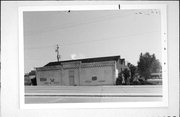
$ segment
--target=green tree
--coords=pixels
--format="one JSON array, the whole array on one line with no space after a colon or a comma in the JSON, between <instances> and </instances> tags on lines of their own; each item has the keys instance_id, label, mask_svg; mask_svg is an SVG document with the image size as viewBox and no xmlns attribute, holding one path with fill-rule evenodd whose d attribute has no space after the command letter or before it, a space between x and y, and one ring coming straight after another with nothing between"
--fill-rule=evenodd
<instances>
[{"instance_id":1,"label":"green tree","mask_svg":"<svg viewBox=\"0 0 180 117\"><path fill-rule=\"evenodd\" d=\"M146 81L148 78L150 78L150 74L153 72L159 71L157 70L161 68L160 62L156 59L155 54L151 55L147 52L144 54L141 53L139 59L138 64L137 68L138 66L138 71L141 76L145 78Z\"/></svg>"}]
</instances>

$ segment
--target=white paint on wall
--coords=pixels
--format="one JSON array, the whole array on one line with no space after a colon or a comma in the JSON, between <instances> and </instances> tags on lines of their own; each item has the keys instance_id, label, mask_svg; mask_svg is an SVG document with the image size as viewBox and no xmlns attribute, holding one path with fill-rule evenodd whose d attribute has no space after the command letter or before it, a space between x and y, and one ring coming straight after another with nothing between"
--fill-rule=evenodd
<instances>
[{"instance_id":1,"label":"white paint on wall","mask_svg":"<svg viewBox=\"0 0 180 117\"><path fill-rule=\"evenodd\" d=\"M71 86L86 86L105 85L114 85L115 83L116 78L115 63L114 61L107 61L105 62L101 62L85 63L73 62L63 63L63 66L57 66L45 67L37 68L36 74L37 78L37 85L52 85Z\"/></svg>"},{"instance_id":2,"label":"white paint on wall","mask_svg":"<svg viewBox=\"0 0 180 117\"><path fill-rule=\"evenodd\" d=\"M37 75L37 84L40 85L60 85L61 83L61 76L60 72L61 74L60 70L51 70L47 71L38 71L36 77Z\"/></svg>"},{"instance_id":3,"label":"white paint on wall","mask_svg":"<svg viewBox=\"0 0 180 117\"><path fill-rule=\"evenodd\" d=\"M113 75L114 74L113 71L112 66L107 66L103 67L99 67L87 68L82 68L81 70L80 81L80 85L113 85L113 81L114 83L113 78L114 80ZM93 76L94 77L98 78L95 80L93 80Z\"/></svg>"}]
</instances>

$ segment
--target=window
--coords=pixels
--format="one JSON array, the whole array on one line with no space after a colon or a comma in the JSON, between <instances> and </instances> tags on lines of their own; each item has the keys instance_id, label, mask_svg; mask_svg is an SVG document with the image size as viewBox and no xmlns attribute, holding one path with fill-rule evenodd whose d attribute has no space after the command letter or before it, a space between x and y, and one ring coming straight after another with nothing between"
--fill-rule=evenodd
<instances>
[{"instance_id":1,"label":"window","mask_svg":"<svg viewBox=\"0 0 180 117\"><path fill-rule=\"evenodd\" d=\"M97 80L97 76L93 76L92 78L92 82L93 81Z\"/></svg>"},{"instance_id":2,"label":"window","mask_svg":"<svg viewBox=\"0 0 180 117\"><path fill-rule=\"evenodd\" d=\"M45 78L40 78L40 81L47 81L47 79Z\"/></svg>"}]
</instances>

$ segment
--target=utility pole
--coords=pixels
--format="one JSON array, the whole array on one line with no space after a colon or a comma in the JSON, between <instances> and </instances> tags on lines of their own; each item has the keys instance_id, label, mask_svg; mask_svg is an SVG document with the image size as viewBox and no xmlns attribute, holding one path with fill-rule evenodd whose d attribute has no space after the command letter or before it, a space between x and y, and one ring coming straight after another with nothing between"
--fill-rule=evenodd
<instances>
[{"instance_id":1,"label":"utility pole","mask_svg":"<svg viewBox=\"0 0 180 117\"><path fill-rule=\"evenodd\" d=\"M58 43L55 51L57 54L57 60L59 63L60 57L59 50L59 46Z\"/></svg>"}]
</instances>

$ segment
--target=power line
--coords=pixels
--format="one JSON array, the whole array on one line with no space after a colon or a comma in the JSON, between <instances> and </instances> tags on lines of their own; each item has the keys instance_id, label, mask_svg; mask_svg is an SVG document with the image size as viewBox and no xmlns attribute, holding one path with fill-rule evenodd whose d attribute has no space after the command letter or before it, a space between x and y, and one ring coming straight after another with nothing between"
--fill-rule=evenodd
<instances>
[{"instance_id":1,"label":"power line","mask_svg":"<svg viewBox=\"0 0 180 117\"><path fill-rule=\"evenodd\" d=\"M117 16L117 15L110 14L112 15L106 15L99 17L88 20L84 21L86 20L83 20L78 23L69 23L65 26L63 27L59 25L51 26L47 27L49 28L44 28L44 29L41 33L39 32L34 34L35 35L40 34L49 32L62 30L71 28L80 27L80 26L93 24L104 21L113 20L117 19L118 18L124 18L131 15L130 14L130 13L126 15ZM26 36L29 35L27 36L32 36L33 34L27 34L26 35ZM28 31L25 33L28 33L27 32L31 33L34 31Z\"/></svg>"},{"instance_id":2,"label":"power line","mask_svg":"<svg viewBox=\"0 0 180 117\"><path fill-rule=\"evenodd\" d=\"M103 41L118 40L122 40L122 38L126 39L128 37L136 36L149 34L153 33L157 33L161 31L156 30L158 31L141 32L143 33L130 34L119 36L109 37L105 38L97 39L86 41L81 41L73 43L65 43L61 46L69 46L82 44L87 43L87 44L96 42L97 44L97 41ZM52 45L45 46L39 47L40 46L36 47L25 47L25 49L38 49L51 48L56 46L54 44Z\"/></svg>"},{"instance_id":3,"label":"power line","mask_svg":"<svg viewBox=\"0 0 180 117\"><path fill-rule=\"evenodd\" d=\"M80 23L69 23L65 26L63 27L60 25L49 26L45 28L42 30L40 31L42 32L38 32L38 29L37 32L31 31L29 31L25 32L26 37L27 36L30 36L44 33L49 32L62 30L66 29L73 28L85 25L89 25L91 24L109 20L114 20L118 18L124 18L128 16L132 16L133 14L140 15L145 15L149 14L147 15L154 14L160 14L160 11L156 10L149 10L148 12L146 11L147 12L143 11L136 11L136 12L132 10L132 12L127 13L129 14L124 15L118 14L117 16L117 13L115 14L112 13L111 15L106 15L99 17L94 18L94 17L88 20L83 20L85 19L78 21Z\"/></svg>"}]
</instances>

